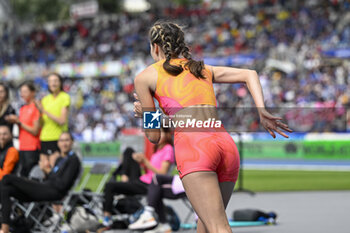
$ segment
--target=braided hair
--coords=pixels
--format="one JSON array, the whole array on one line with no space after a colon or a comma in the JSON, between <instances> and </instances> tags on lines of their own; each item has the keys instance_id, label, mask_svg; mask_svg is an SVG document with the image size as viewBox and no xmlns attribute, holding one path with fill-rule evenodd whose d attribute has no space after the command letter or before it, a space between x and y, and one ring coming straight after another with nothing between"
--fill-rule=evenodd
<instances>
[{"instance_id":1,"label":"braided hair","mask_svg":"<svg viewBox=\"0 0 350 233\"><path fill-rule=\"evenodd\" d=\"M193 59L184 39L184 33L181 27L175 23L167 22L156 22L151 28L149 32L149 36L151 44L155 44L159 45L162 49L164 53L166 58L163 64L163 68L170 74L175 76L180 74L183 70L183 67L175 65L170 64L170 60L173 58L177 58L181 55L188 60L184 67L188 69L195 77L205 79L201 71L204 69L204 61L197 61Z\"/></svg>"}]
</instances>

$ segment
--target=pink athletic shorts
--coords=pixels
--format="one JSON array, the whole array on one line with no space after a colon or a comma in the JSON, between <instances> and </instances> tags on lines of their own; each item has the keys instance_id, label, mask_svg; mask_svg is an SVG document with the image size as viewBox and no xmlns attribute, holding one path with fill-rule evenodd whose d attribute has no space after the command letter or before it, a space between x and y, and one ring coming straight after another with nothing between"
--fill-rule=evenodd
<instances>
[{"instance_id":1,"label":"pink athletic shorts","mask_svg":"<svg viewBox=\"0 0 350 233\"><path fill-rule=\"evenodd\" d=\"M219 130L213 130L209 132L191 132L176 130L174 136L175 155L178 171L181 179L186 175L193 172L202 171L213 171L217 173L219 183L220 182L236 182L238 177L240 162L238 150L232 138L227 131L222 128Z\"/></svg>"}]
</instances>

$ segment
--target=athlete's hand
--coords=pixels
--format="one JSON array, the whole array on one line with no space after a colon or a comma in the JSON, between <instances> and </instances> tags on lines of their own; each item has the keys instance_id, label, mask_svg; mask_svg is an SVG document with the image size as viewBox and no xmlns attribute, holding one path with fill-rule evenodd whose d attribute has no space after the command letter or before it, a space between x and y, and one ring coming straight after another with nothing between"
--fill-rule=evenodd
<instances>
[{"instance_id":1,"label":"athlete's hand","mask_svg":"<svg viewBox=\"0 0 350 233\"><path fill-rule=\"evenodd\" d=\"M281 122L282 118L278 117L276 117L271 114L264 108L260 109L259 110L260 122L265 129L270 133L273 138L275 138L276 137L275 132L276 132L284 137L289 138L289 136L284 133L281 129L288 132L293 132L287 125Z\"/></svg>"},{"instance_id":2,"label":"athlete's hand","mask_svg":"<svg viewBox=\"0 0 350 233\"><path fill-rule=\"evenodd\" d=\"M134 116L138 118L141 118L142 116L142 109L141 102L140 102L138 97L136 93L134 93L134 99L135 97L134 106Z\"/></svg>"}]
</instances>

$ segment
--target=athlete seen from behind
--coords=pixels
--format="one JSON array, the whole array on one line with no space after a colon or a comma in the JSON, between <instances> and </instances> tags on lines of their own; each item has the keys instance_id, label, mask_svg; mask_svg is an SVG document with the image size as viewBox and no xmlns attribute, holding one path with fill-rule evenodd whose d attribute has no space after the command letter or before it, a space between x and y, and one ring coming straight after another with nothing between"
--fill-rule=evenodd
<instances>
[{"instance_id":1,"label":"athlete seen from behind","mask_svg":"<svg viewBox=\"0 0 350 233\"><path fill-rule=\"evenodd\" d=\"M176 115L191 115L191 119L203 120L217 118L216 101L212 83L245 83L251 93L259 113L261 125L275 138L275 131L283 136L288 137L282 130L291 132L287 125L281 122L281 118L271 115L265 108L262 90L257 73L252 70L227 67L219 67L206 65L201 61L194 61L184 40L184 33L178 25L168 22L156 22L150 30L149 35L151 47L151 55L156 63L148 67L134 79L136 95L140 102L135 101L135 111L137 116L142 116L142 111L156 111L153 96L158 100L160 106L166 114L173 115L174 121L178 120ZM231 232L225 211L238 176L239 166L239 154L232 138L223 128L192 132L176 128L174 137L175 155L178 170L188 197L199 218L196 232ZM154 143L158 143L160 136L160 129L145 129L146 136Z\"/></svg>"}]
</instances>

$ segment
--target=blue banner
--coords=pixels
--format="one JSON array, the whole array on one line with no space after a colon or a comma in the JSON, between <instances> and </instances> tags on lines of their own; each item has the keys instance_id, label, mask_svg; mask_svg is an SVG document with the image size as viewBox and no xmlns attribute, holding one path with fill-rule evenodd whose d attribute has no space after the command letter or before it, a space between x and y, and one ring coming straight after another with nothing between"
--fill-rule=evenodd
<instances>
[{"instance_id":1,"label":"blue banner","mask_svg":"<svg viewBox=\"0 0 350 233\"><path fill-rule=\"evenodd\" d=\"M323 53L325 56L341 58L350 58L350 48L345 48L343 49L337 49L325 51L323 51Z\"/></svg>"},{"instance_id":2,"label":"blue banner","mask_svg":"<svg viewBox=\"0 0 350 233\"><path fill-rule=\"evenodd\" d=\"M204 58L204 62L209 65L222 66L229 66L246 65L250 65L257 59L262 58L262 55L256 54L238 54L236 55L229 56L223 57L206 57Z\"/></svg>"},{"instance_id":3,"label":"blue banner","mask_svg":"<svg viewBox=\"0 0 350 233\"><path fill-rule=\"evenodd\" d=\"M262 132L260 133L252 133L253 140L266 140L271 141L280 140L284 141L284 140L288 141L289 140L304 140L306 135L306 133L297 133L299 132L288 133L286 134L290 137L288 138L289 139L285 138L277 133L275 133L276 137L276 139L275 139L268 133Z\"/></svg>"}]
</instances>

